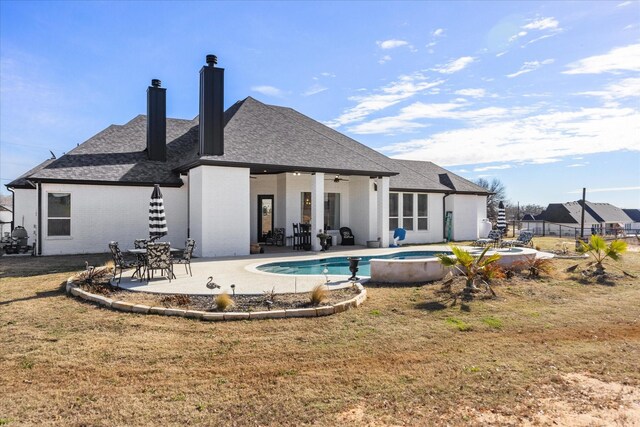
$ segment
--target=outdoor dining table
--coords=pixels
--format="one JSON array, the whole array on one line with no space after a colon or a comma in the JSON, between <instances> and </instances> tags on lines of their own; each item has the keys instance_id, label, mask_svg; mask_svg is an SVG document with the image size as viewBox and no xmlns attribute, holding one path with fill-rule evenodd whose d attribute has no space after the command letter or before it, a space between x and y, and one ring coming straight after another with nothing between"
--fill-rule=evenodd
<instances>
[{"instance_id":1,"label":"outdoor dining table","mask_svg":"<svg viewBox=\"0 0 640 427\"><path fill-rule=\"evenodd\" d=\"M135 248L131 249L128 249L127 252L128 253L135 255L138 259L144 266L146 263L146 258L145 256L147 252L147 248ZM132 274L132 278L138 276L141 280L142 278L143 271L140 265ZM184 252L184 249L171 247L170 250L171 253L180 253Z\"/></svg>"}]
</instances>

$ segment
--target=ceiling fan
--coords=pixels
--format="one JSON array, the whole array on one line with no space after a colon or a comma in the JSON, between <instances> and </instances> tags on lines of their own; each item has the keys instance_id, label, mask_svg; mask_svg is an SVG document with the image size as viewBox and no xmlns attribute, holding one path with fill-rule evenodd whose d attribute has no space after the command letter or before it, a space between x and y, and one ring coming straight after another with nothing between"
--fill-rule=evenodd
<instances>
[{"instance_id":1,"label":"ceiling fan","mask_svg":"<svg viewBox=\"0 0 640 427\"><path fill-rule=\"evenodd\" d=\"M339 174L337 176L336 174L334 178L328 178L324 180L332 181L336 183L343 181L349 182L349 180L344 178L341 178Z\"/></svg>"}]
</instances>

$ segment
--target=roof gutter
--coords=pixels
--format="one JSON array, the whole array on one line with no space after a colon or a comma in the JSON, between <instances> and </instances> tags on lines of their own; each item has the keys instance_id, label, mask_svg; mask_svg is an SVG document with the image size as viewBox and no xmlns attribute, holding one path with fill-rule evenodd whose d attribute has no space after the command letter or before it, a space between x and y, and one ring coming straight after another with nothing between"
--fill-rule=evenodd
<instances>
[{"instance_id":1,"label":"roof gutter","mask_svg":"<svg viewBox=\"0 0 640 427\"><path fill-rule=\"evenodd\" d=\"M153 187L155 184L159 184L163 187L174 187L178 188L183 186L184 182L176 183L148 182L135 182L113 181L85 180L56 179L41 178L31 179L37 183L52 183L65 184L88 185L96 185L119 186Z\"/></svg>"}]
</instances>

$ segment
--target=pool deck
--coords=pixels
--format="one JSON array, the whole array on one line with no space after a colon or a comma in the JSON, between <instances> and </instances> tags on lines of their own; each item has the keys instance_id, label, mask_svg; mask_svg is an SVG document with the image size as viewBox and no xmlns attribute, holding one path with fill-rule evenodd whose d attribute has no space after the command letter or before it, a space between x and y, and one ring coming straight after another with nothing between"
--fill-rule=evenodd
<instances>
[{"instance_id":1,"label":"pool deck","mask_svg":"<svg viewBox=\"0 0 640 427\"><path fill-rule=\"evenodd\" d=\"M231 285L235 283L235 294L262 294L273 289L278 293L308 292L320 284L326 284L330 290L352 286L348 275L335 276L329 274L327 284L325 276L303 275L286 275L263 272L256 270L257 266L266 263L288 261L297 261L331 257L360 256L372 256L405 251L451 251L447 245L421 245L396 248L367 248L359 246L347 247L337 246L326 252L307 252L297 251L252 255L240 257L202 258L192 259L191 265L193 277L186 273L183 265L173 265L176 278L171 280L157 277L148 282L131 277L133 270L124 271L120 287L133 291L170 294L211 295L223 292L233 293ZM206 286L209 277L213 277L213 282L220 285L220 289L210 290Z\"/></svg>"}]
</instances>

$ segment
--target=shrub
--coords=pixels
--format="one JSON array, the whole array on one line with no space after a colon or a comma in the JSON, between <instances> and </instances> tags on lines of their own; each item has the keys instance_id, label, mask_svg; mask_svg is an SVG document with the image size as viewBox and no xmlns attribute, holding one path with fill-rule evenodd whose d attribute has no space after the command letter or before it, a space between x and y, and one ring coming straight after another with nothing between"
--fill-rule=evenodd
<instances>
[{"instance_id":1,"label":"shrub","mask_svg":"<svg viewBox=\"0 0 640 427\"><path fill-rule=\"evenodd\" d=\"M310 301L313 306L316 306L323 302L327 297L327 288L326 286L321 284L314 287L310 295Z\"/></svg>"},{"instance_id":2,"label":"shrub","mask_svg":"<svg viewBox=\"0 0 640 427\"><path fill-rule=\"evenodd\" d=\"M615 240L607 245L605 239L598 235L592 235L590 239L589 244L579 241L580 244L579 253L587 253L593 257L597 275L603 275L605 272L603 261L607 258L617 261L620 260L621 256L627 249L627 243L622 240Z\"/></svg>"},{"instance_id":3,"label":"shrub","mask_svg":"<svg viewBox=\"0 0 640 427\"><path fill-rule=\"evenodd\" d=\"M498 253L485 257L489 247L485 248L477 258L468 251L455 246L450 246L455 257L451 257L444 254L437 254L440 263L446 267L451 267L458 271L461 275L465 277L466 283L464 293L468 296L477 291L476 283L482 281L491 294L495 295L487 280L484 280L484 275L491 274L487 270L495 267L488 267L498 261L502 257Z\"/></svg>"},{"instance_id":4,"label":"shrub","mask_svg":"<svg viewBox=\"0 0 640 427\"><path fill-rule=\"evenodd\" d=\"M168 295L161 298L160 301L165 307L180 306L186 306L188 307L191 303L191 298L187 295L183 295L180 294L176 295Z\"/></svg>"},{"instance_id":5,"label":"shrub","mask_svg":"<svg viewBox=\"0 0 640 427\"><path fill-rule=\"evenodd\" d=\"M223 311L232 306L234 303L231 297L225 292L223 292L216 297L215 302L216 307L218 311Z\"/></svg>"},{"instance_id":6,"label":"shrub","mask_svg":"<svg viewBox=\"0 0 640 427\"><path fill-rule=\"evenodd\" d=\"M540 273L544 273L549 274L554 271L554 266L553 262L551 258L538 258L534 255L527 257L524 260L515 262L514 267L519 270L527 270L529 278L538 278L540 275Z\"/></svg>"}]
</instances>

